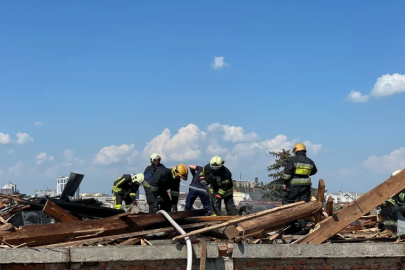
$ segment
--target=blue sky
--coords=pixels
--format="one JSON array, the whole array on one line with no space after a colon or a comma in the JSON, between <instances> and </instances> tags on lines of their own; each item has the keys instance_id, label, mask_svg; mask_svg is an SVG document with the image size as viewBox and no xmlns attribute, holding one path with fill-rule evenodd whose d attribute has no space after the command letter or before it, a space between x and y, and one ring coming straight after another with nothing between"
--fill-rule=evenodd
<instances>
[{"instance_id":1,"label":"blue sky","mask_svg":"<svg viewBox=\"0 0 405 270\"><path fill-rule=\"evenodd\" d=\"M365 192L385 180L393 170L405 168L404 128L401 124L404 116L405 86L403 11L405 4L401 1L382 2L378 1L359 2L291 1L280 3L268 1L245 2L225 1L143 1L71 1L67 2L43 1L22 1L18 4L11 2L0 3L0 88L1 94L0 119L0 185L12 180L22 192L32 194L36 188L55 187L55 178L73 171L86 174L81 191L109 193L114 179L124 173L142 172L152 151L163 154L163 163L172 166L179 162L205 164L214 153L222 155L236 178L268 180L266 167L273 161L267 150L286 148L299 141L309 141L309 155L316 163L320 171L313 179L314 184L322 177L330 191L347 190Z\"/></svg>"}]
</instances>

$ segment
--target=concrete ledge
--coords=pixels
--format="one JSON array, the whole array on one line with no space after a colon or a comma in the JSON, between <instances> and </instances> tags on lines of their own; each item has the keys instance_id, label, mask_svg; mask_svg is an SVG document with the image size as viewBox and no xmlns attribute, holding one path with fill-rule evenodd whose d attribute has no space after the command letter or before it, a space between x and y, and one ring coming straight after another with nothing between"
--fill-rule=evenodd
<instances>
[{"instance_id":1,"label":"concrete ledge","mask_svg":"<svg viewBox=\"0 0 405 270\"><path fill-rule=\"evenodd\" d=\"M3 264L20 263L64 263L68 261L68 249L64 248L43 249L27 248L22 248L18 249L0 249L0 262Z\"/></svg>"},{"instance_id":2,"label":"concrete ledge","mask_svg":"<svg viewBox=\"0 0 405 270\"><path fill-rule=\"evenodd\" d=\"M349 244L336 244L314 245L301 245L297 244L289 245L235 245L232 257L235 258L248 259L255 258L257 259L294 258L372 258L405 257L405 244L400 243L396 244L390 243L351 243Z\"/></svg>"},{"instance_id":3,"label":"concrete ledge","mask_svg":"<svg viewBox=\"0 0 405 270\"><path fill-rule=\"evenodd\" d=\"M71 262L88 262L111 261L134 261L157 260L168 260L187 259L187 250L185 245L162 245L160 246L133 246L93 247L71 248ZM218 245L207 245L207 258L219 258ZM201 245L193 245L193 252L195 257L199 259L201 254Z\"/></svg>"},{"instance_id":4,"label":"concrete ledge","mask_svg":"<svg viewBox=\"0 0 405 270\"><path fill-rule=\"evenodd\" d=\"M65 248L23 248L11 250L4 249L0 250L0 262L3 264L64 263L69 262L74 263L97 262L119 262L173 260L186 260L186 245L164 245L155 246L119 246L97 247ZM308 259L329 258L405 258L405 244L400 243L396 244L390 243L352 243L350 244L303 245L235 245L232 258L237 259L295 259L304 258ZM218 248L218 244L207 244L207 259L214 259L219 258ZM199 259L201 254L201 245L193 245L194 258Z\"/></svg>"}]
</instances>

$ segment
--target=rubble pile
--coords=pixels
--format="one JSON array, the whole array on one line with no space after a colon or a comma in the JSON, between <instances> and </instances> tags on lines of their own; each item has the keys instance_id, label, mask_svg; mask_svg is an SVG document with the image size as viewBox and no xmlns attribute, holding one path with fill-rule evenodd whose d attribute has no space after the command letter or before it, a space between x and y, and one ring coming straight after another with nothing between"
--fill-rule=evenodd
<instances>
[{"instance_id":1,"label":"rubble pile","mask_svg":"<svg viewBox=\"0 0 405 270\"><path fill-rule=\"evenodd\" d=\"M8 249L30 247L44 248L55 247L95 246L114 245L151 245L150 239L171 239L175 242L183 243L185 237L190 237L193 243L208 243L213 241L218 243L263 244L311 244L370 241L402 241L391 235L383 235L379 232L377 215L370 215L371 211L391 196L405 188L405 170L390 178L349 205L334 213L331 205L332 201L324 199L325 187L323 180L319 181L317 198L313 197L310 202L298 202L277 207L250 214L238 216L206 216L206 210L181 211L168 214L185 230L187 234L180 234L161 213L136 213L104 207L97 200L73 200L72 197L84 175L71 173L68 183L62 195L56 198L44 197L27 198L22 194L12 195L0 195L0 248ZM290 227L298 220L306 220L307 229L305 234L297 235L289 234Z\"/></svg>"}]
</instances>

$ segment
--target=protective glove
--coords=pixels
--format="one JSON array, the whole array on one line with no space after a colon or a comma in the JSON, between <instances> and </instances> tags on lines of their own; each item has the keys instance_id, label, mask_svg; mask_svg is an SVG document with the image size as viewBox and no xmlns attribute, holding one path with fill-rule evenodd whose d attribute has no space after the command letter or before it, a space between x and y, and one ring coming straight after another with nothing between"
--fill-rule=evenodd
<instances>
[{"instance_id":1,"label":"protective glove","mask_svg":"<svg viewBox=\"0 0 405 270\"><path fill-rule=\"evenodd\" d=\"M222 195L218 193L215 193L214 195L217 200L222 200Z\"/></svg>"},{"instance_id":2,"label":"protective glove","mask_svg":"<svg viewBox=\"0 0 405 270\"><path fill-rule=\"evenodd\" d=\"M171 213L172 212L178 212L178 210L177 205L172 205Z\"/></svg>"}]
</instances>

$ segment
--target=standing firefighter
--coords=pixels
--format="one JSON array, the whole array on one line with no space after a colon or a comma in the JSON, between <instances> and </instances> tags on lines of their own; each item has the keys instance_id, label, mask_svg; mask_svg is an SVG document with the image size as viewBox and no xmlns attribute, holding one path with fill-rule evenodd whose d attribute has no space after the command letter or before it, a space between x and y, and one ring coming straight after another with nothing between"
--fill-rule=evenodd
<instances>
[{"instance_id":1,"label":"standing firefighter","mask_svg":"<svg viewBox=\"0 0 405 270\"><path fill-rule=\"evenodd\" d=\"M114 181L113 189L112 191L114 195L114 207L117 209L121 209L122 205L122 201L125 201L125 208L129 209L132 205L136 205L136 192L138 191L139 187L143 183L144 179L144 175L141 173L137 174L125 174Z\"/></svg>"},{"instance_id":2,"label":"standing firefighter","mask_svg":"<svg viewBox=\"0 0 405 270\"><path fill-rule=\"evenodd\" d=\"M283 187L283 194L282 205L293 203L297 201L302 201L309 202L311 193L311 185L312 185L310 176L317 174L317 169L315 163L311 159L306 156L306 149L305 144L299 143L294 146L293 151L295 155L290 158L284 170L283 180L285 181Z\"/></svg>"},{"instance_id":3,"label":"standing firefighter","mask_svg":"<svg viewBox=\"0 0 405 270\"><path fill-rule=\"evenodd\" d=\"M204 185L210 185L209 191L211 194L212 206L213 210L211 214L213 216L217 215L221 215L221 203L223 199L228 216L233 216L237 215L237 211L234 203L233 196L233 186L232 175L229 169L224 166L224 161L218 156L214 156L210 161L210 163L204 166L204 167L200 174L200 182Z\"/></svg>"},{"instance_id":4,"label":"standing firefighter","mask_svg":"<svg viewBox=\"0 0 405 270\"><path fill-rule=\"evenodd\" d=\"M202 172L203 168L204 167L193 165L189 165L190 170L193 177L192 181L190 185L189 192L186 201L185 210L191 210L194 203L197 198L199 197L203 205L204 209L211 210L210 193L207 192L207 188L200 181L200 173Z\"/></svg>"},{"instance_id":5,"label":"standing firefighter","mask_svg":"<svg viewBox=\"0 0 405 270\"><path fill-rule=\"evenodd\" d=\"M143 184L145 190L147 201L149 205L149 213L155 213L160 210L164 210L167 212L177 212L177 206L179 197L180 183L180 179L187 180L188 176L188 170L185 164L179 164L171 169L165 168L156 168L152 175L147 176ZM167 192L170 188L171 199ZM151 192L146 192L147 188Z\"/></svg>"},{"instance_id":6,"label":"standing firefighter","mask_svg":"<svg viewBox=\"0 0 405 270\"><path fill-rule=\"evenodd\" d=\"M385 234L393 234L397 232L398 211L404 216L405 208L405 189L404 189L387 200L381 204L381 212L382 222L379 223L379 229ZM398 170L391 174L391 178L402 171Z\"/></svg>"}]
</instances>

